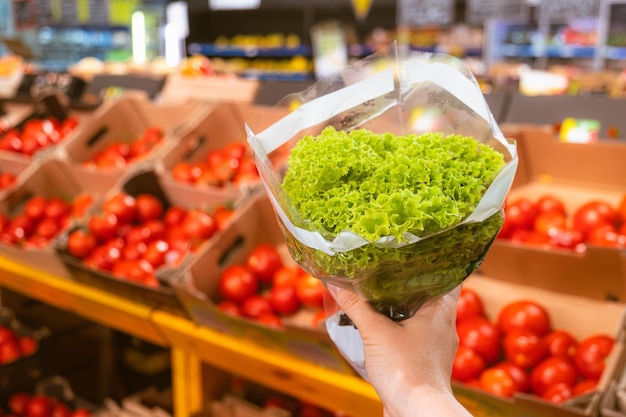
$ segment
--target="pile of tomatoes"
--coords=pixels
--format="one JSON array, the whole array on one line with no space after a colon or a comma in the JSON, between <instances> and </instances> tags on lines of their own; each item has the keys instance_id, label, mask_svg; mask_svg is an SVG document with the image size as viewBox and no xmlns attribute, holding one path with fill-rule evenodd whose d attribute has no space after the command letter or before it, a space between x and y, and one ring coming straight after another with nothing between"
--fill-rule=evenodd
<instances>
[{"instance_id":1,"label":"pile of tomatoes","mask_svg":"<svg viewBox=\"0 0 626 417\"><path fill-rule=\"evenodd\" d=\"M17 179L17 177L13 174L9 172L0 172L0 191L5 190L12 186L16 183Z\"/></svg>"},{"instance_id":2,"label":"pile of tomatoes","mask_svg":"<svg viewBox=\"0 0 626 417\"><path fill-rule=\"evenodd\" d=\"M80 407L72 407L65 402L60 400L53 396L42 394L33 394L23 391L12 394L9 398L7 406L8 410L6 417L88 417L92 414L88 409ZM2 414L0 409L0 415Z\"/></svg>"},{"instance_id":3,"label":"pile of tomatoes","mask_svg":"<svg viewBox=\"0 0 626 417\"><path fill-rule=\"evenodd\" d=\"M101 170L105 170L119 168L123 168L136 161L147 157L157 146L161 145L165 137L163 131L157 127L149 127L144 130L142 135L130 141L115 141L110 143L103 149L97 152L89 159L83 161L83 165L90 168Z\"/></svg>"},{"instance_id":4,"label":"pile of tomatoes","mask_svg":"<svg viewBox=\"0 0 626 417\"><path fill-rule=\"evenodd\" d=\"M283 318L293 316L303 309L315 311L312 326L316 327L324 317L323 302L326 289L319 279L313 277L298 266L284 263L278 250L273 244L262 243L255 246L246 257L245 262L230 265L223 270L219 276L218 287L221 298L217 303L217 307L224 312L239 317L247 318L272 327L283 328Z\"/></svg>"},{"instance_id":5,"label":"pile of tomatoes","mask_svg":"<svg viewBox=\"0 0 626 417\"><path fill-rule=\"evenodd\" d=\"M19 212L11 216L0 214L0 242L6 244L25 247L42 248L47 246L64 231L70 227L73 221L83 217L92 203L92 196L88 194L82 194L69 201L59 197L52 197L48 198L38 195L30 197Z\"/></svg>"},{"instance_id":6,"label":"pile of tomatoes","mask_svg":"<svg viewBox=\"0 0 626 417\"><path fill-rule=\"evenodd\" d=\"M74 131L78 124L78 120L73 117L67 117L62 122L55 118L49 117L50 118L32 119L27 121L21 129L16 128L6 131L0 138L0 150L8 151L25 155L30 156L43 149L47 148L60 142L65 139L68 135Z\"/></svg>"},{"instance_id":7,"label":"pile of tomatoes","mask_svg":"<svg viewBox=\"0 0 626 417\"><path fill-rule=\"evenodd\" d=\"M33 355L38 349L38 342L33 336L20 335L11 327L0 325L0 365L6 364L27 356Z\"/></svg>"},{"instance_id":8,"label":"pile of tomatoes","mask_svg":"<svg viewBox=\"0 0 626 417\"><path fill-rule=\"evenodd\" d=\"M612 336L605 334L594 334L579 340L566 330L552 328L550 313L539 303L524 299L512 302L502 307L493 321L486 317L482 300L478 294L471 289L463 288L457 306L457 331L459 338L459 346L453 365L452 377L455 381L473 386L498 396L511 397L517 392L534 394L549 402L561 403L574 397L595 390L605 368L606 360L616 343Z\"/></svg>"},{"instance_id":9,"label":"pile of tomatoes","mask_svg":"<svg viewBox=\"0 0 626 417\"><path fill-rule=\"evenodd\" d=\"M583 251L587 245L607 247L622 248L626 246L626 194L621 200L619 204L615 206L605 201L596 199L590 200L578 207L573 212L568 213L562 200L555 196L546 194L534 200L526 197L521 197L507 202L505 210L505 219L503 227L498 237L520 243Z\"/></svg>"},{"instance_id":10,"label":"pile of tomatoes","mask_svg":"<svg viewBox=\"0 0 626 417\"><path fill-rule=\"evenodd\" d=\"M231 142L223 147L208 151L203 160L196 162L189 162L183 161L179 162L172 167L171 172L172 177L177 181L183 183L192 184L201 187L225 187L229 185L238 186L247 183L259 182L259 176L251 150L247 144L239 142Z\"/></svg>"},{"instance_id":11,"label":"pile of tomatoes","mask_svg":"<svg viewBox=\"0 0 626 417\"><path fill-rule=\"evenodd\" d=\"M102 211L89 217L83 226L70 232L68 236L66 249L69 254L82 260L83 264L89 267L109 272L118 277L150 286L159 286L155 271L162 266L178 266L187 254L197 251L202 244L227 225L235 211L225 206L216 207L210 211L199 209L185 209L174 204L166 209L162 201L154 195L146 193L133 196L124 192L120 192L104 200Z\"/></svg>"}]
</instances>

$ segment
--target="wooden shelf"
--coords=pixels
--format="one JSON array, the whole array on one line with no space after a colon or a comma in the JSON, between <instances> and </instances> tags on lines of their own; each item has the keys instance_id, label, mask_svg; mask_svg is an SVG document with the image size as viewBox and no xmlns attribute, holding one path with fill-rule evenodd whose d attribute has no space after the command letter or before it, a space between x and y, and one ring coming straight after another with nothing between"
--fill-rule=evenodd
<instances>
[{"instance_id":1,"label":"wooden shelf","mask_svg":"<svg viewBox=\"0 0 626 417\"><path fill-rule=\"evenodd\" d=\"M358 376L343 374L323 367L275 349L269 348L198 325L188 319L165 312L69 279L55 276L34 268L28 267L0 256L0 286L30 297L47 304L76 314L100 324L165 347L171 347L174 404L176 417L188 417L201 410L212 398L204 398L207 394L202 368L206 364L225 372L231 373L328 409L340 410L353 417L364 417L382 414L382 405L372 386Z\"/></svg>"}]
</instances>

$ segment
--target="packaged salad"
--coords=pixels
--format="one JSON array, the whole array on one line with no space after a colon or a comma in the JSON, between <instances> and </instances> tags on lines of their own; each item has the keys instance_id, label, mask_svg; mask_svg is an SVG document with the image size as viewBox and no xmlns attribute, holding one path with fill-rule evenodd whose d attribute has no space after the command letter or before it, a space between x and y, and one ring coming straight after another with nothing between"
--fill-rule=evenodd
<instances>
[{"instance_id":1,"label":"packaged salad","mask_svg":"<svg viewBox=\"0 0 626 417\"><path fill-rule=\"evenodd\" d=\"M296 109L258 133L248 127L248 140L254 151L258 169L283 231L291 256L306 271L325 282L351 290L367 300L381 313L397 321L411 317L423 304L452 290L478 267L503 224L503 204L515 174L518 160L515 143L505 138L496 123L473 75L461 61L448 55L405 51L394 44L346 68L333 77L319 81L305 91L285 97L278 105L290 105ZM347 325L343 312L335 312L326 322L330 337L353 366L364 376L359 339L353 326Z\"/></svg>"}]
</instances>

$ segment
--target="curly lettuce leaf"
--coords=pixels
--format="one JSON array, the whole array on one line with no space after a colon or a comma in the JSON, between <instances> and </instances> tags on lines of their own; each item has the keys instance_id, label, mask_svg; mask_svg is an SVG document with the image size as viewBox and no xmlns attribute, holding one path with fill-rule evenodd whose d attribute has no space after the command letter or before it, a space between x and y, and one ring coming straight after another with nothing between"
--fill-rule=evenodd
<instances>
[{"instance_id":1,"label":"curly lettuce leaf","mask_svg":"<svg viewBox=\"0 0 626 417\"><path fill-rule=\"evenodd\" d=\"M460 222L474 210L488 186L505 164L503 155L492 148L469 137L460 135L446 135L435 132L397 136L389 133L377 134L365 129L338 131L328 126L317 136L306 136L297 143L289 156L288 167L282 185L295 210L292 217L304 221L307 229L321 231L334 235L344 230L350 230L371 242L385 236L393 236L402 242L405 231L420 236L426 235L452 227Z\"/></svg>"}]
</instances>

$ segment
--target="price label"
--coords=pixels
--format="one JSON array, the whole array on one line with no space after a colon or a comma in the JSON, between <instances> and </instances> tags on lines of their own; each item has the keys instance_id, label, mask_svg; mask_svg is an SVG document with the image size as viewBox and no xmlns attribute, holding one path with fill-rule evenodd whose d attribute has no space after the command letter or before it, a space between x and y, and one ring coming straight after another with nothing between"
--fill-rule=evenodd
<instances>
[{"instance_id":1,"label":"price label","mask_svg":"<svg viewBox=\"0 0 626 417\"><path fill-rule=\"evenodd\" d=\"M454 15L455 5L453 0L398 0L397 15L398 24L402 26L415 27L435 25L445 25L453 23L454 19Z\"/></svg>"},{"instance_id":2,"label":"price label","mask_svg":"<svg viewBox=\"0 0 626 417\"><path fill-rule=\"evenodd\" d=\"M529 13L527 3L523 0L468 0L467 3L465 22L472 24L483 24L487 18L516 19L524 19Z\"/></svg>"},{"instance_id":3,"label":"price label","mask_svg":"<svg viewBox=\"0 0 626 417\"><path fill-rule=\"evenodd\" d=\"M580 17L597 16L599 0L543 0L539 8L539 16L548 20L555 18L561 19L565 17Z\"/></svg>"}]
</instances>

